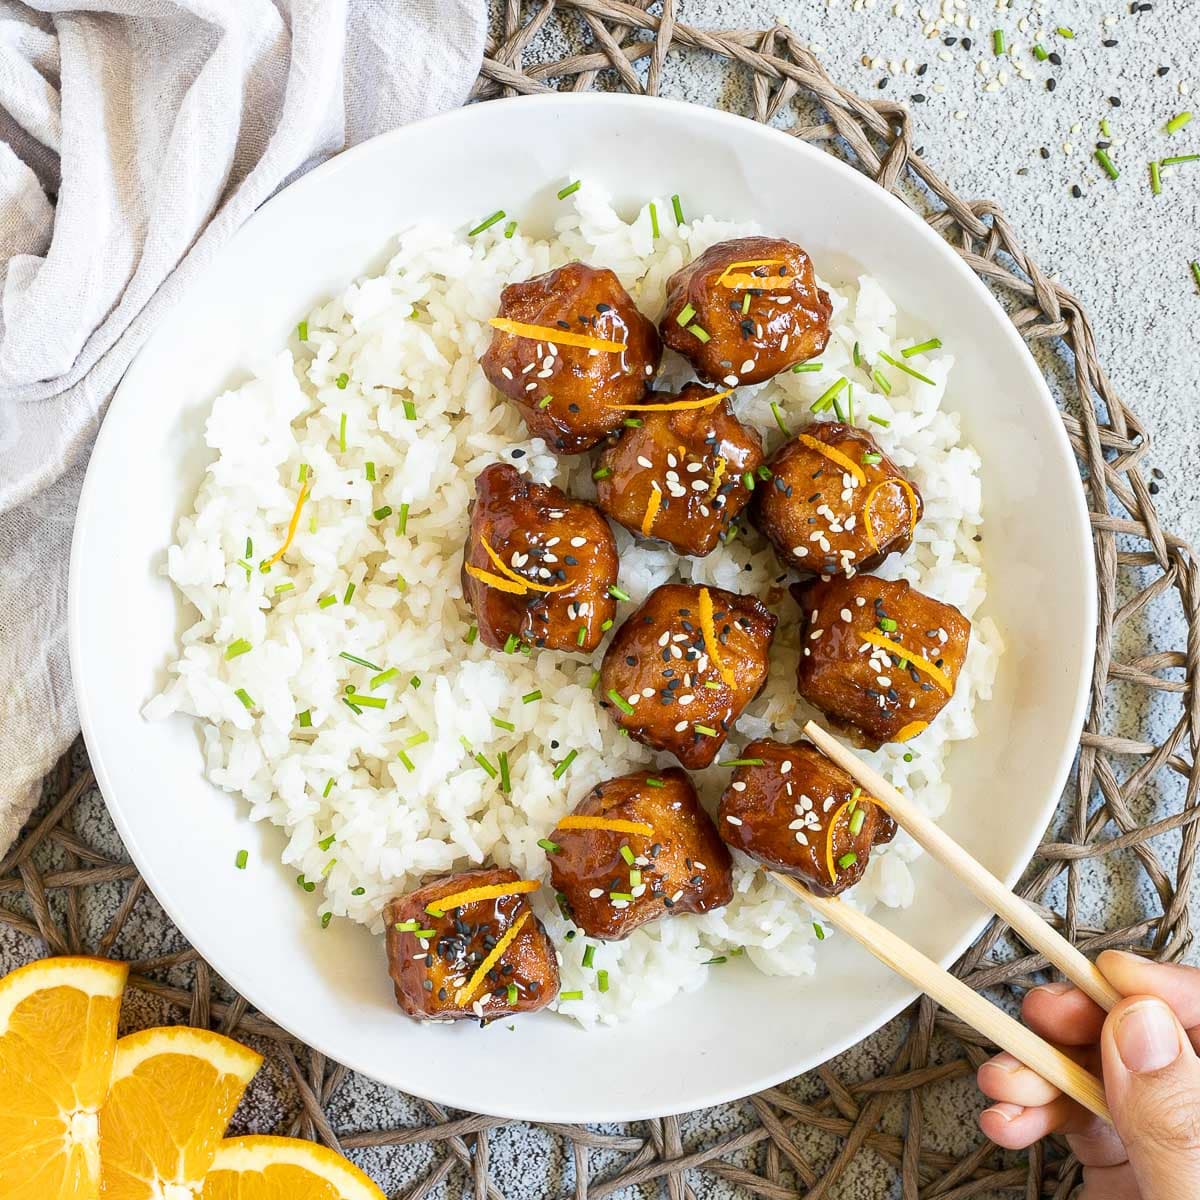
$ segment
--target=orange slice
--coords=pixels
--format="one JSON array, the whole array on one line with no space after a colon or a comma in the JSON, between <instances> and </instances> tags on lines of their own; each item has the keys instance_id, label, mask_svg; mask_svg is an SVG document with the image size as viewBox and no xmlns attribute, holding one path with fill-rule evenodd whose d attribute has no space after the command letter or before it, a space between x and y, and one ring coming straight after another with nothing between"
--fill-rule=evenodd
<instances>
[{"instance_id":1,"label":"orange slice","mask_svg":"<svg viewBox=\"0 0 1200 1200\"><path fill-rule=\"evenodd\" d=\"M111 1089L100 1114L100 1152L104 1200L161 1200L165 1197L189 1197L198 1189L213 1161L228 1123L244 1091L261 1064L261 1056L231 1040L215 1033L180 1026L145 1030L119 1040L113 1064Z\"/></svg>"},{"instance_id":2,"label":"orange slice","mask_svg":"<svg viewBox=\"0 0 1200 1200\"><path fill-rule=\"evenodd\" d=\"M330 1149L307 1141L267 1136L246 1136L224 1140L218 1145L212 1165L198 1193L198 1200L385 1200L384 1195L364 1173Z\"/></svg>"},{"instance_id":3,"label":"orange slice","mask_svg":"<svg viewBox=\"0 0 1200 1200\"><path fill-rule=\"evenodd\" d=\"M0 981L0 1191L7 1200L94 1200L100 1193L98 1114L109 1086L121 999L129 968L124 964L84 957L63 957L38 961L13 972Z\"/></svg>"}]
</instances>

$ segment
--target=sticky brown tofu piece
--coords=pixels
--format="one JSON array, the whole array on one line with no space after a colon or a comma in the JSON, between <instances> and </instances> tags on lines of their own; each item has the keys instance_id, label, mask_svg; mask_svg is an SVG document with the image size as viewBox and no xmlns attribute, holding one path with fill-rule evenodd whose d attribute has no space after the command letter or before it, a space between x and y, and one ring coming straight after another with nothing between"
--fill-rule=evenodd
<instances>
[{"instance_id":1,"label":"sticky brown tofu piece","mask_svg":"<svg viewBox=\"0 0 1200 1200\"><path fill-rule=\"evenodd\" d=\"M751 498L742 476L759 468L764 457L758 432L740 423L724 399L711 406L673 411L638 411L629 415L642 424L624 428L618 441L600 454L597 499L602 511L637 535L666 541L678 554L706 556ZM712 389L689 383L678 395L650 393L647 404L692 403L713 394Z\"/></svg>"},{"instance_id":2,"label":"sticky brown tofu piece","mask_svg":"<svg viewBox=\"0 0 1200 1200\"><path fill-rule=\"evenodd\" d=\"M933 722L952 695L968 649L971 624L956 608L921 593L905 581L887 581L867 574L849 578L841 576L793 585L792 592L801 609L800 630L801 651L797 673L798 693L860 744L873 750L886 742L909 740Z\"/></svg>"},{"instance_id":3,"label":"sticky brown tofu piece","mask_svg":"<svg viewBox=\"0 0 1200 1200\"><path fill-rule=\"evenodd\" d=\"M839 422L816 422L779 448L767 464L773 477L755 491L752 520L772 543L780 559L798 570L813 574L852 573L873 570L890 554L903 552L911 545L912 533L924 511L919 490L880 449L870 433Z\"/></svg>"},{"instance_id":4,"label":"sticky brown tofu piece","mask_svg":"<svg viewBox=\"0 0 1200 1200\"><path fill-rule=\"evenodd\" d=\"M671 276L667 289L667 308L659 326L663 342L689 360L702 380L729 387L759 383L820 353L828 342L831 306L828 294L817 286L811 261L805 251L793 242L771 237L746 237L716 244ZM741 267L734 263L762 264Z\"/></svg>"},{"instance_id":5,"label":"sticky brown tofu piece","mask_svg":"<svg viewBox=\"0 0 1200 1200\"><path fill-rule=\"evenodd\" d=\"M535 483L507 464L493 464L478 475L462 572L463 591L476 617L481 638L488 647L503 648L510 636L539 648L591 653L605 634L601 626L615 614L615 603L608 591L617 579L618 558L614 535L601 513L592 504L572 499L555 486ZM528 583L514 582L488 554L485 541L510 572ZM467 571L467 563L491 576L483 580Z\"/></svg>"},{"instance_id":6,"label":"sticky brown tofu piece","mask_svg":"<svg viewBox=\"0 0 1200 1200\"><path fill-rule=\"evenodd\" d=\"M660 771L643 771L608 780L594 787L575 808L572 815L627 821L651 827L651 834L598 829L558 829L550 836L560 849L549 856L553 887L564 896L574 922L590 937L620 941L640 926L663 917L711 911L728 903L732 895L731 859L686 774L675 767ZM634 859L632 866L621 854L623 846Z\"/></svg>"},{"instance_id":7,"label":"sticky brown tofu piece","mask_svg":"<svg viewBox=\"0 0 1200 1200\"><path fill-rule=\"evenodd\" d=\"M654 325L642 315L612 270L573 263L502 289L498 317L544 328L548 332L530 336L497 330L481 361L482 370L494 387L518 406L532 435L543 438L550 448L565 455L585 451L622 426L626 408L642 400L661 360L661 345ZM624 351L596 350L553 341L553 333L581 335L625 345Z\"/></svg>"},{"instance_id":8,"label":"sticky brown tofu piece","mask_svg":"<svg viewBox=\"0 0 1200 1200\"><path fill-rule=\"evenodd\" d=\"M651 747L671 752L685 768L699 769L712 763L736 719L762 688L767 678L769 650L777 619L756 597L740 595L717 588L707 589L713 606L714 634L726 679L713 661L702 629L700 585L668 584L657 588L617 631L604 656L600 679L601 702L615 721L636 740Z\"/></svg>"},{"instance_id":9,"label":"sticky brown tofu piece","mask_svg":"<svg viewBox=\"0 0 1200 1200\"><path fill-rule=\"evenodd\" d=\"M472 1019L486 1022L543 1008L558 995L559 978L555 949L523 893L469 903L437 917L427 910L439 899L474 888L518 882L519 876L511 869L486 868L444 877L389 902L385 909L388 962L398 1004L413 1019L446 1021ZM493 966L472 990L466 991L480 966L518 920L524 923ZM510 999L509 984L516 988L515 999ZM416 935L425 930L433 933L424 939Z\"/></svg>"},{"instance_id":10,"label":"sticky brown tofu piece","mask_svg":"<svg viewBox=\"0 0 1200 1200\"><path fill-rule=\"evenodd\" d=\"M761 739L748 744L740 757L747 765L737 766L719 804L718 826L724 841L769 867L797 877L813 890L823 894L838 894L863 878L873 846L891 841L897 829L893 819L858 788L853 779L810 744Z\"/></svg>"}]
</instances>

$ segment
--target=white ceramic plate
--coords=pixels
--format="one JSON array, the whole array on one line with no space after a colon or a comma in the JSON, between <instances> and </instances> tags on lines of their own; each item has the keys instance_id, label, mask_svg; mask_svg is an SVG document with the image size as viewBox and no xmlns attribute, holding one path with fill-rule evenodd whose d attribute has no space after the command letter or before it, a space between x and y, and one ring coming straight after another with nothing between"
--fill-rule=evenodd
<instances>
[{"instance_id":1,"label":"white ceramic plate","mask_svg":"<svg viewBox=\"0 0 1200 1200\"><path fill-rule=\"evenodd\" d=\"M184 718L149 725L139 711L160 686L178 633L191 619L158 568L210 459L201 435L212 397L245 377L247 365L276 350L309 307L386 260L394 233L413 220L469 224L497 207L545 227L561 181L586 175L631 209L651 194L681 193L689 211L757 219L767 231L799 240L827 278L870 271L903 308L924 317L956 354L955 385L966 437L982 454L989 609L1007 641L995 699L979 706L980 736L951 752L954 801L943 825L999 876L1012 882L1029 860L1066 780L1081 723L1093 648L1095 599L1088 525L1076 467L1045 382L1000 307L950 249L913 214L854 170L794 139L736 117L680 104L621 96L563 96L488 103L382 136L315 170L264 206L162 324L126 375L101 431L82 494L73 547L70 605L71 652L81 720L95 771L121 835L148 884L183 933L228 982L277 1023L342 1063L402 1089L459 1108L518 1118L588 1121L631 1119L689 1110L745 1095L817 1065L875 1030L913 998L911 989L843 938L823 949L816 980L767 979L741 963L714 971L706 987L635 1023L591 1032L547 1013L487 1028L421 1026L402 1017L394 1005L381 940L342 920L321 931L310 902L278 862L282 840L271 827L251 826L239 801L204 782L197 726ZM986 914L946 873L922 860L915 905L884 917L899 934L942 963L957 957L980 929ZM248 870L233 869L238 847L251 849Z\"/></svg>"}]
</instances>

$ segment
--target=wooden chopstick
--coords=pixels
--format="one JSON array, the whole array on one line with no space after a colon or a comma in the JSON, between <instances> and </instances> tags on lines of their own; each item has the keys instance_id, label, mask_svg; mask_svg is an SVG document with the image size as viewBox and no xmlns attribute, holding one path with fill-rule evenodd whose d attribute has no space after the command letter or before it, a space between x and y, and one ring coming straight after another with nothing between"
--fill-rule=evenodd
<instances>
[{"instance_id":1,"label":"wooden chopstick","mask_svg":"<svg viewBox=\"0 0 1200 1200\"><path fill-rule=\"evenodd\" d=\"M813 721L805 725L805 733L824 754L854 778L872 800L876 800L915 841L963 882L990 910L1002 918L1027 943L1057 967L1072 982L1108 1012L1122 998L1093 963L1010 890L882 776Z\"/></svg>"},{"instance_id":2,"label":"wooden chopstick","mask_svg":"<svg viewBox=\"0 0 1200 1200\"><path fill-rule=\"evenodd\" d=\"M1100 1080L882 925L835 898L816 895L791 877L771 871L771 876L790 890L831 924L843 930L883 962L938 1003L1103 1120L1112 1122Z\"/></svg>"}]
</instances>

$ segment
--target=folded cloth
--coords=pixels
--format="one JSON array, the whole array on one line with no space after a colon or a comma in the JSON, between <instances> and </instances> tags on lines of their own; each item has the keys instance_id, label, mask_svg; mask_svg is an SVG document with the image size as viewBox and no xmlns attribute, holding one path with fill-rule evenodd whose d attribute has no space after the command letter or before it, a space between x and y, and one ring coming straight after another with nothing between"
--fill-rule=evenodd
<instances>
[{"instance_id":1,"label":"folded cloth","mask_svg":"<svg viewBox=\"0 0 1200 1200\"><path fill-rule=\"evenodd\" d=\"M30 812L41 779L78 731L66 644L67 565L72 523L87 456L112 391L161 316L253 211L282 185L351 143L464 102L480 64L486 27L485 0L29 0L0 0L0 583L0 854L8 847Z\"/></svg>"}]
</instances>

